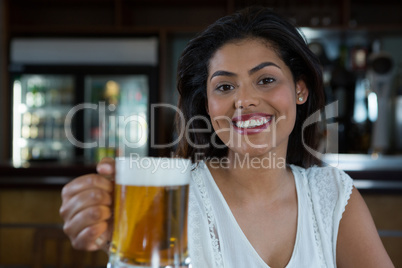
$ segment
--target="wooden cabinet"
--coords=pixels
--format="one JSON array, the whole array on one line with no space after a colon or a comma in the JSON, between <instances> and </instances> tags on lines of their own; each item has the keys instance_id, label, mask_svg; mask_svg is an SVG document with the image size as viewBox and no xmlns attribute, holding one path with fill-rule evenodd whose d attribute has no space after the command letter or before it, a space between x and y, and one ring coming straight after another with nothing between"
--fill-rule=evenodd
<instances>
[{"instance_id":1,"label":"wooden cabinet","mask_svg":"<svg viewBox=\"0 0 402 268\"><path fill-rule=\"evenodd\" d=\"M89 267L105 267L107 260L107 253L100 251L92 253L73 250L67 237L63 234L62 227L62 221L58 213L61 203L60 189L1 188L0 191L0 267L14 266L43 267L56 264L59 258L63 264L70 265L69 267L78 267L79 263L87 265Z\"/></svg>"},{"instance_id":2,"label":"wooden cabinet","mask_svg":"<svg viewBox=\"0 0 402 268\"><path fill-rule=\"evenodd\" d=\"M176 31L189 30L187 31L199 30L219 18L236 10L252 5L261 5L269 7L292 19L300 26L351 29L349 28L401 29L402 21L400 14L402 3L398 1L386 0L381 2L381 6L376 1L351 0L301 1L293 0L289 1L269 0L256 1L252 0L195 0L191 1L181 0L138 0L134 1L124 0L70 0L6 0L8 4L8 11L10 32L15 34L30 33L53 33L58 34L63 33L108 34L156 31L167 29Z\"/></svg>"},{"instance_id":3,"label":"wooden cabinet","mask_svg":"<svg viewBox=\"0 0 402 268\"><path fill-rule=\"evenodd\" d=\"M380 2L371 0L368 1L364 0L350 0L349 15L349 21L347 26L352 27L364 28L374 30L387 30L392 29L397 30L402 28L402 18L401 14L402 8L402 2L393 0L385 0Z\"/></svg>"},{"instance_id":4,"label":"wooden cabinet","mask_svg":"<svg viewBox=\"0 0 402 268\"><path fill-rule=\"evenodd\" d=\"M402 267L402 258L401 254L402 244L402 195L398 194L375 194L363 193L362 195L371 213L384 245L396 268L397 267Z\"/></svg>"},{"instance_id":5,"label":"wooden cabinet","mask_svg":"<svg viewBox=\"0 0 402 268\"><path fill-rule=\"evenodd\" d=\"M141 0L137 1L115 0L85 0L81 1L75 0L59 0L55 1L49 0L14 0L8 2L10 32L15 34L38 33L68 33L77 34L81 33L90 34L112 34L157 32L161 29L170 29L174 28L189 29L204 27L231 11L228 6L230 1L224 0L206 0L202 1L198 0L193 1L175 0L166 1L158 0Z\"/></svg>"}]
</instances>

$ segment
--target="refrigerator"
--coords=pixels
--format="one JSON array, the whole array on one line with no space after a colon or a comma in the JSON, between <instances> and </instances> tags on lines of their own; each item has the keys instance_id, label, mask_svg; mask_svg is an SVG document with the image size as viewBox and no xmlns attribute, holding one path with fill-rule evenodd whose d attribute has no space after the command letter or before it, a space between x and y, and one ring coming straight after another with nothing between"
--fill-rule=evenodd
<instances>
[{"instance_id":1,"label":"refrigerator","mask_svg":"<svg viewBox=\"0 0 402 268\"><path fill-rule=\"evenodd\" d=\"M150 128L150 104L158 102L158 38L154 36L143 37L23 37L15 37L10 42L9 69L12 110L10 151L14 164L18 165L26 162L43 161L73 162L82 161L94 163L107 156L111 157L134 154L141 156L154 155L149 141L151 133L158 133Z\"/></svg>"},{"instance_id":2,"label":"refrigerator","mask_svg":"<svg viewBox=\"0 0 402 268\"><path fill-rule=\"evenodd\" d=\"M12 86L13 90L12 135L12 155L13 161L17 163L32 160L51 160L55 159L64 160L72 160L75 154L74 147L66 138L64 128L65 115L74 106L74 77L70 75L53 75L23 74L14 76Z\"/></svg>"},{"instance_id":3,"label":"refrigerator","mask_svg":"<svg viewBox=\"0 0 402 268\"><path fill-rule=\"evenodd\" d=\"M12 72L12 99L12 159L15 165L27 162L40 161L74 162L81 161L94 163L105 157L128 156L133 153L141 157L155 154L150 147L150 135L156 131L150 129L150 105L157 102L157 68L149 66L32 66L24 66L24 71Z\"/></svg>"},{"instance_id":4,"label":"refrigerator","mask_svg":"<svg viewBox=\"0 0 402 268\"><path fill-rule=\"evenodd\" d=\"M85 86L85 103L89 104L84 112L84 124L89 130L84 132L84 139L88 147L85 151L85 159L91 159L98 161L104 157L127 156L134 154L141 156L149 155L149 138L150 133L149 128L149 107L150 89L148 76L144 74L138 74L134 75L87 75L84 80ZM156 92L153 92L152 96L156 96Z\"/></svg>"}]
</instances>

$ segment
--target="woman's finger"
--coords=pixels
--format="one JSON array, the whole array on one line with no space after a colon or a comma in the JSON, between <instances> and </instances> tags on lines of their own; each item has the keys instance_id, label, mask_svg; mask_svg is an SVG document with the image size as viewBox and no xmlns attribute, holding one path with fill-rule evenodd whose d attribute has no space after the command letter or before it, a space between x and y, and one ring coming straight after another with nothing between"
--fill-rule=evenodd
<instances>
[{"instance_id":1,"label":"woman's finger","mask_svg":"<svg viewBox=\"0 0 402 268\"><path fill-rule=\"evenodd\" d=\"M75 216L65 223L63 228L65 233L72 238L77 237L80 232L90 226L95 225L102 222L106 222L112 215L110 207L106 206L93 206L85 209L77 213Z\"/></svg>"},{"instance_id":2,"label":"woman's finger","mask_svg":"<svg viewBox=\"0 0 402 268\"><path fill-rule=\"evenodd\" d=\"M110 192L108 192L101 188L92 188L80 192L70 198L64 200L63 204L60 209L60 214L63 219L67 222L68 220L73 218L78 212L90 207L95 206L112 206L112 197Z\"/></svg>"},{"instance_id":3,"label":"woman's finger","mask_svg":"<svg viewBox=\"0 0 402 268\"><path fill-rule=\"evenodd\" d=\"M112 192L113 190L113 184L111 181L104 177L100 175L96 174L87 174L89 175L84 175L77 178L65 185L62 190L62 195L63 201L68 199L80 192L81 192L88 189L99 188L104 190L107 192Z\"/></svg>"},{"instance_id":4,"label":"woman's finger","mask_svg":"<svg viewBox=\"0 0 402 268\"><path fill-rule=\"evenodd\" d=\"M103 158L97 165L97 169L96 167L98 173L109 178L114 178L115 170L115 161L113 158L105 157L107 158Z\"/></svg>"},{"instance_id":5,"label":"woman's finger","mask_svg":"<svg viewBox=\"0 0 402 268\"><path fill-rule=\"evenodd\" d=\"M80 232L79 232L77 236L71 239L72 246L76 249L81 250L93 251L101 249L104 249L107 243L110 239L109 235L107 231L108 227L107 222L104 221L87 227Z\"/></svg>"}]
</instances>

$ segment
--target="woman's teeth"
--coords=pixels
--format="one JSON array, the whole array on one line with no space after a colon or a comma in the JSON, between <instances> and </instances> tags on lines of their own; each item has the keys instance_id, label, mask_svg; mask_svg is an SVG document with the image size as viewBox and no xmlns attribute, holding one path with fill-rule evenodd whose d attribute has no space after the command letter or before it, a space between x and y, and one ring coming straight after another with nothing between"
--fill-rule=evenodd
<instances>
[{"instance_id":1,"label":"woman's teeth","mask_svg":"<svg viewBox=\"0 0 402 268\"><path fill-rule=\"evenodd\" d=\"M265 124L270 121L266 118L260 118L262 119L253 120L255 119L243 121L238 121L236 122L236 126L239 128L253 128Z\"/></svg>"}]
</instances>

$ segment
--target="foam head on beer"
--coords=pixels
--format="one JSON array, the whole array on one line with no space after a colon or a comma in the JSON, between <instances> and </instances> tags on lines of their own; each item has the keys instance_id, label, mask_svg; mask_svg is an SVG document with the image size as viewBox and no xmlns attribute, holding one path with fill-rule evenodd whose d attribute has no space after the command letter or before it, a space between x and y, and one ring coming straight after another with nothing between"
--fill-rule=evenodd
<instances>
[{"instance_id":1,"label":"foam head on beer","mask_svg":"<svg viewBox=\"0 0 402 268\"><path fill-rule=\"evenodd\" d=\"M191 176L191 161L187 159L173 158L145 157L120 157L116 159L116 183L122 185L145 186L176 186L189 184Z\"/></svg>"}]
</instances>

